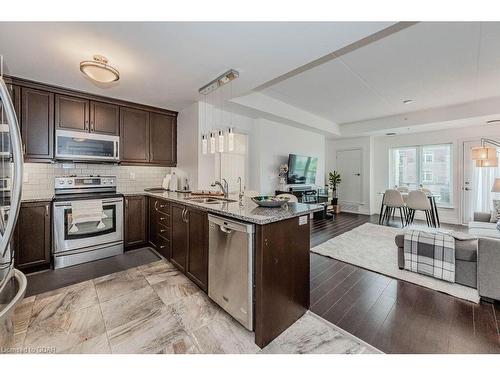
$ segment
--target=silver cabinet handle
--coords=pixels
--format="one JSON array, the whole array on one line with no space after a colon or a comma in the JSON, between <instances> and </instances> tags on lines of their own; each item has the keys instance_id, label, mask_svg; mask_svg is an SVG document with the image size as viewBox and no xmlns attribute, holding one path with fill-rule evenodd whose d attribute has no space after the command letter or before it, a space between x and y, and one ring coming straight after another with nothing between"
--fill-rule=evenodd
<instances>
[{"instance_id":1,"label":"silver cabinet handle","mask_svg":"<svg viewBox=\"0 0 500 375\"><path fill-rule=\"evenodd\" d=\"M158 204L158 201L156 200L155 199L154 208L157 212L158 210L158 206L157 208Z\"/></svg>"},{"instance_id":2,"label":"silver cabinet handle","mask_svg":"<svg viewBox=\"0 0 500 375\"><path fill-rule=\"evenodd\" d=\"M49 206L48 203L45 207L45 216L49 216Z\"/></svg>"}]
</instances>

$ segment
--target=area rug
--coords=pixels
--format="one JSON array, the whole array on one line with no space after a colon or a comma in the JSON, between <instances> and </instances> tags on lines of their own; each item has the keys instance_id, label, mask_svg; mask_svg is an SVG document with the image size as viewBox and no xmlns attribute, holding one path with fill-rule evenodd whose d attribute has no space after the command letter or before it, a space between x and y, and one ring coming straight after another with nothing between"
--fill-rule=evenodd
<instances>
[{"instance_id":1,"label":"area rug","mask_svg":"<svg viewBox=\"0 0 500 375\"><path fill-rule=\"evenodd\" d=\"M397 247L394 240L396 235L401 229L366 223L354 229L317 246L311 249L312 252L326 256L395 278L413 283L463 299L477 303L479 302L479 296L477 290L459 284L451 283L403 270L398 269L397 252Z\"/></svg>"}]
</instances>

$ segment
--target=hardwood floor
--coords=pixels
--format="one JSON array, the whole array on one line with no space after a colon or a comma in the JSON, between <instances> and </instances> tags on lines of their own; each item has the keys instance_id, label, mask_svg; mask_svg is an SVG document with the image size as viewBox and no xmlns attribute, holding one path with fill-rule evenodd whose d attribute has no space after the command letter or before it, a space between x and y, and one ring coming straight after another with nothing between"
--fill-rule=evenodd
<instances>
[{"instance_id":1,"label":"hardwood floor","mask_svg":"<svg viewBox=\"0 0 500 375\"><path fill-rule=\"evenodd\" d=\"M311 253L311 310L324 318L365 341L386 353L500 353L500 305L482 302L478 305L404 281L395 279L327 257ZM335 219L312 220L311 248L367 222L378 223L378 216L371 216L342 213ZM454 225L454 229L463 229ZM395 221L389 225L397 225Z\"/></svg>"}]
</instances>

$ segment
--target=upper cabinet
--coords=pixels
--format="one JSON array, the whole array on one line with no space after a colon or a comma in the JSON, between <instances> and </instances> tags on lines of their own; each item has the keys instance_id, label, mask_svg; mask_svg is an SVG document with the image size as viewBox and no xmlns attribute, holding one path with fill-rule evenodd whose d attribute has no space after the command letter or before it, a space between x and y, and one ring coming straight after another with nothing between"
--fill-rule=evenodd
<instances>
[{"instance_id":1,"label":"upper cabinet","mask_svg":"<svg viewBox=\"0 0 500 375\"><path fill-rule=\"evenodd\" d=\"M139 163L149 163L149 112L126 107L122 107L120 111L120 123L121 145L121 160L124 162Z\"/></svg>"},{"instance_id":2,"label":"upper cabinet","mask_svg":"<svg viewBox=\"0 0 500 375\"><path fill-rule=\"evenodd\" d=\"M157 113L151 113L150 118L150 163L172 166L176 166L176 154L177 156L176 147L176 117Z\"/></svg>"},{"instance_id":3,"label":"upper cabinet","mask_svg":"<svg viewBox=\"0 0 500 375\"><path fill-rule=\"evenodd\" d=\"M131 108L121 107L120 114L121 156L122 162L126 164L148 164L166 166L176 166L177 121L176 117L166 114L133 109Z\"/></svg>"},{"instance_id":4,"label":"upper cabinet","mask_svg":"<svg viewBox=\"0 0 500 375\"><path fill-rule=\"evenodd\" d=\"M53 139L54 141L54 94L46 91L22 87L21 90L21 104L22 108L21 115L21 129L23 144L23 148L25 160L32 161L44 161L52 159L54 154Z\"/></svg>"},{"instance_id":5,"label":"upper cabinet","mask_svg":"<svg viewBox=\"0 0 500 375\"><path fill-rule=\"evenodd\" d=\"M119 135L119 106L112 104L94 101L70 96L60 95L56 95L55 100L55 120L56 128L67 130L87 132L92 132L110 135Z\"/></svg>"},{"instance_id":6,"label":"upper cabinet","mask_svg":"<svg viewBox=\"0 0 500 375\"><path fill-rule=\"evenodd\" d=\"M91 101L90 104L90 131L96 133L110 135L119 135L120 121L119 106L113 104L101 102Z\"/></svg>"},{"instance_id":7,"label":"upper cabinet","mask_svg":"<svg viewBox=\"0 0 500 375\"><path fill-rule=\"evenodd\" d=\"M54 130L65 130L115 136L120 136L120 163L132 165L177 166L177 113L169 110L89 94L12 77L6 77L6 81L18 118L22 136L25 160L33 162L54 161Z\"/></svg>"},{"instance_id":8,"label":"upper cabinet","mask_svg":"<svg viewBox=\"0 0 500 375\"><path fill-rule=\"evenodd\" d=\"M78 131L89 131L89 101L84 99L70 96L56 95L55 98L55 124L56 128L60 129Z\"/></svg>"}]
</instances>

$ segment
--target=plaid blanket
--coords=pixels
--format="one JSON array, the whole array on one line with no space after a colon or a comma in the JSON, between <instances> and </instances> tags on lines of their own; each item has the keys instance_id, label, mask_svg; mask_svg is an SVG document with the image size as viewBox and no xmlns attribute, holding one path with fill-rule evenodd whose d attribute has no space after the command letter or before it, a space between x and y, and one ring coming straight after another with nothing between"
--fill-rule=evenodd
<instances>
[{"instance_id":1,"label":"plaid blanket","mask_svg":"<svg viewBox=\"0 0 500 375\"><path fill-rule=\"evenodd\" d=\"M404 235L404 252L405 270L414 272L451 282L455 282L455 240L453 236L442 232L432 232L417 230L407 230Z\"/></svg>"}]
</instances>

